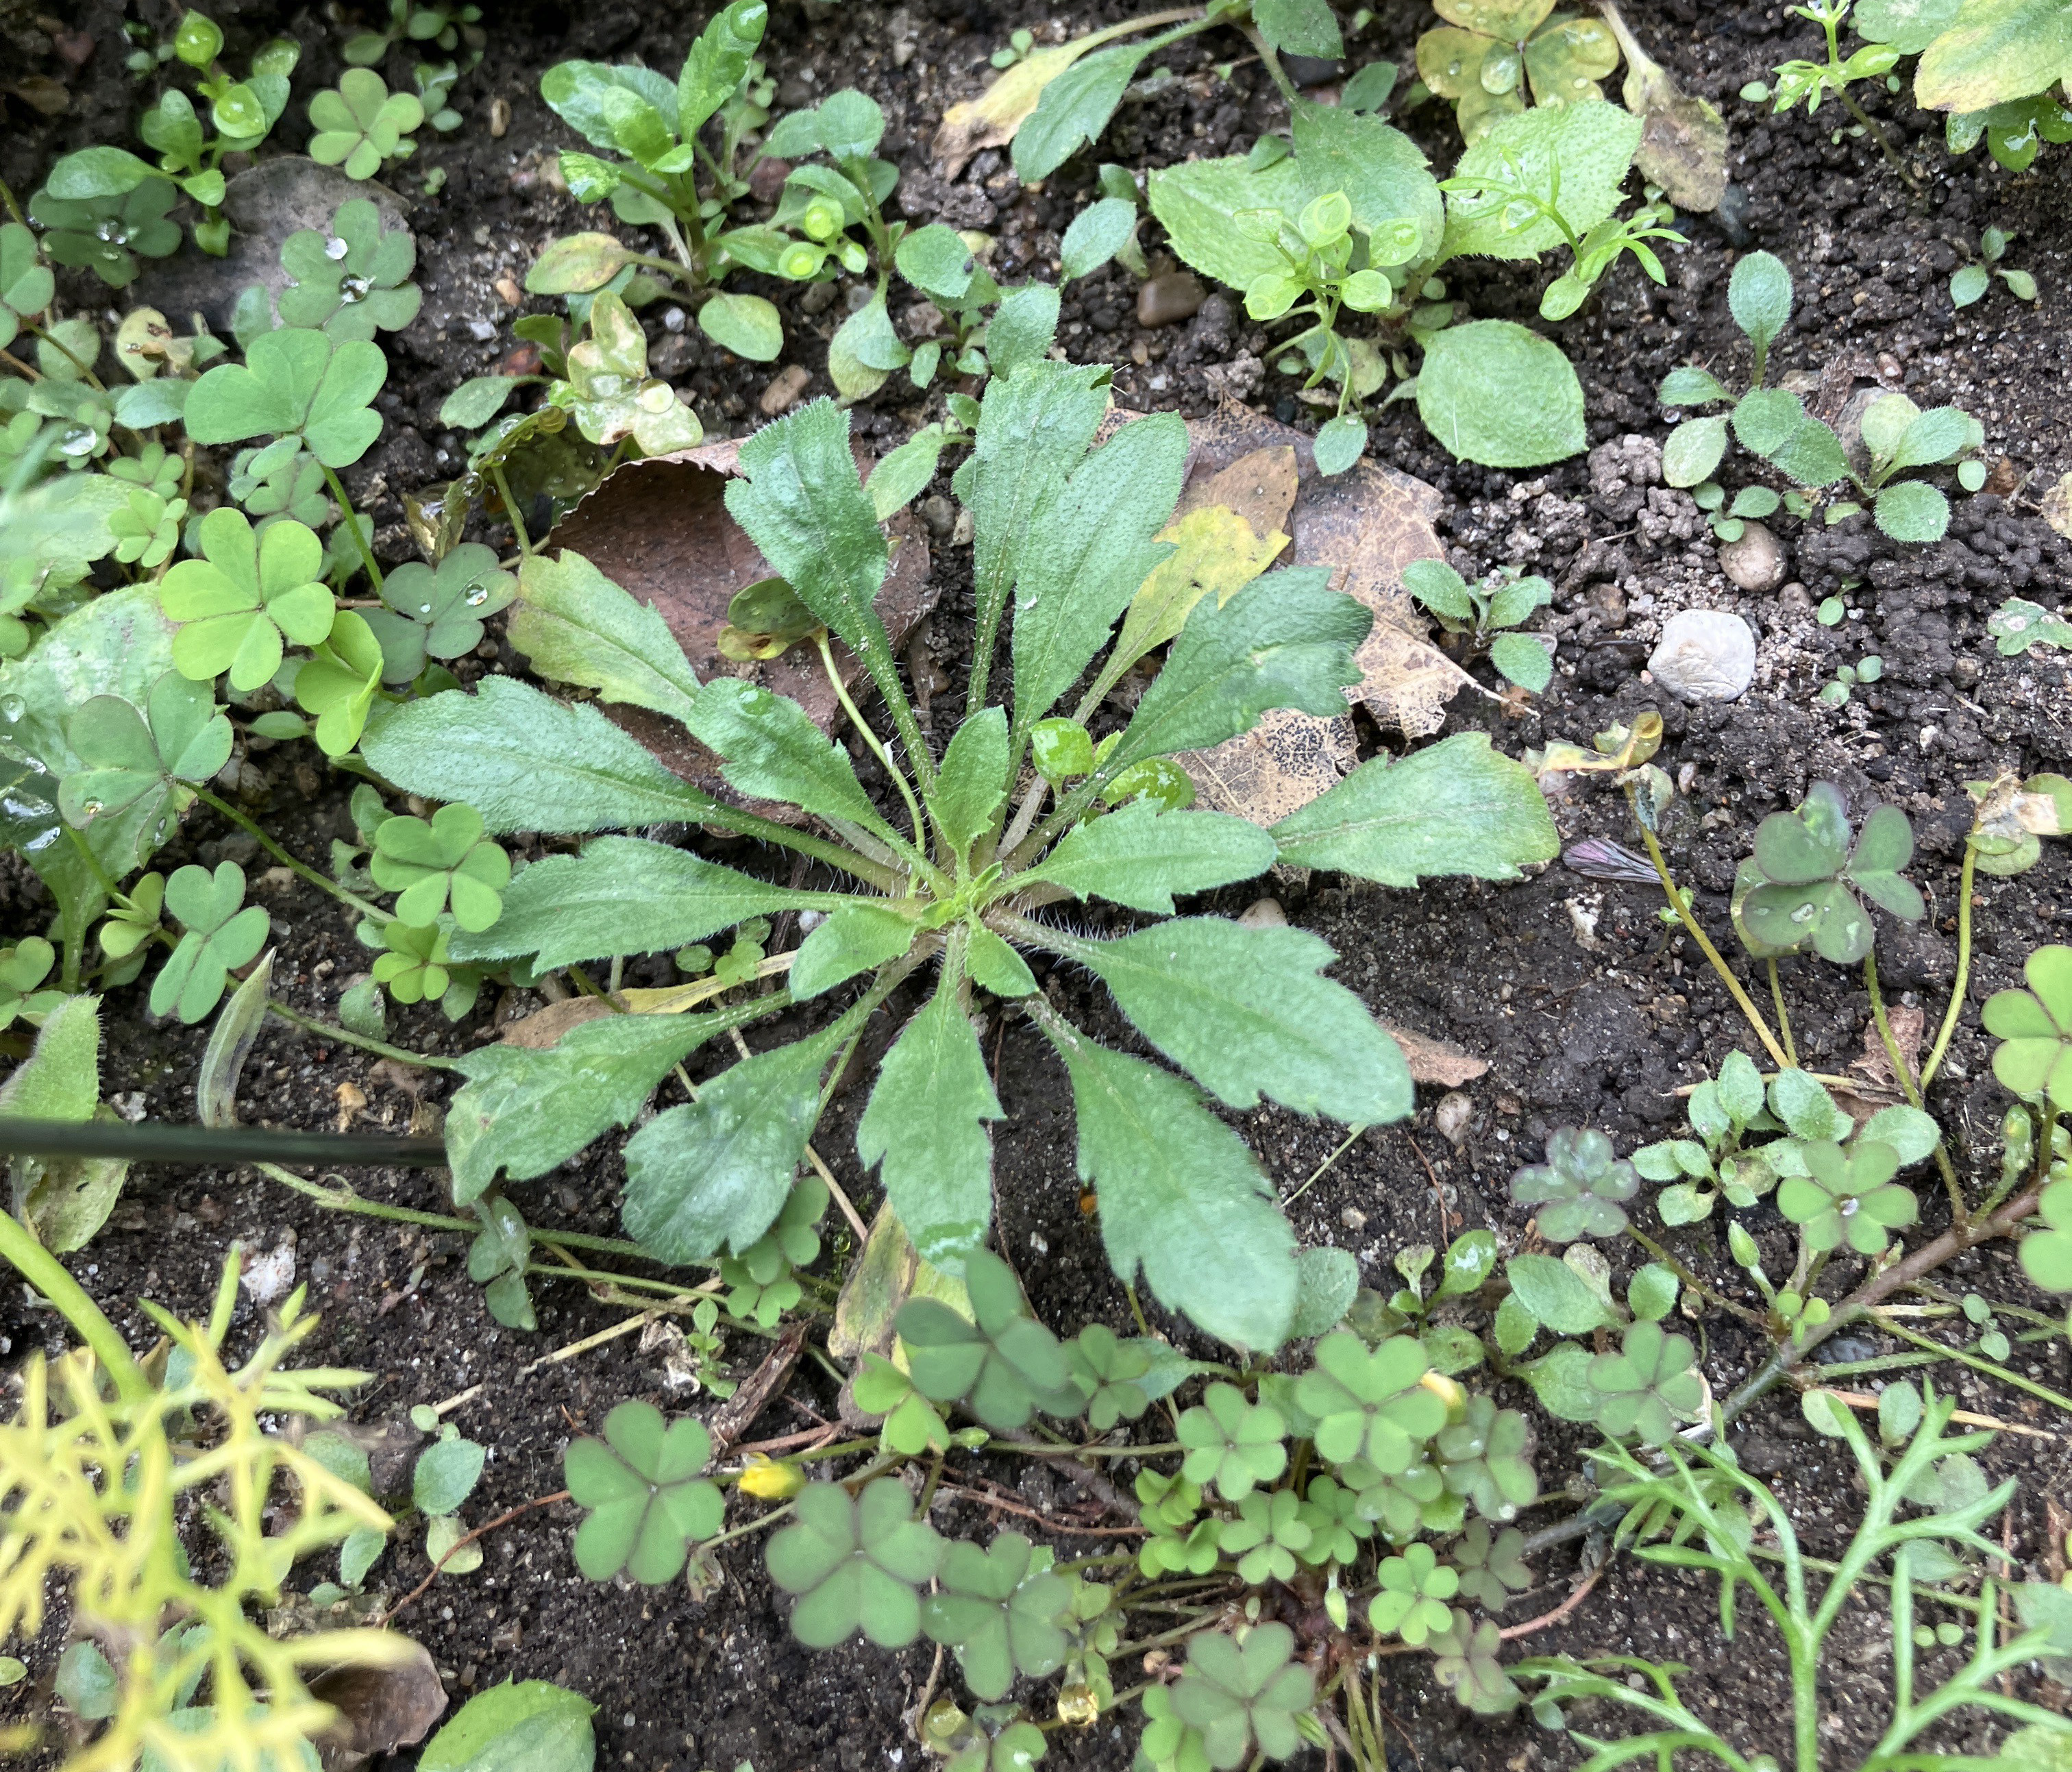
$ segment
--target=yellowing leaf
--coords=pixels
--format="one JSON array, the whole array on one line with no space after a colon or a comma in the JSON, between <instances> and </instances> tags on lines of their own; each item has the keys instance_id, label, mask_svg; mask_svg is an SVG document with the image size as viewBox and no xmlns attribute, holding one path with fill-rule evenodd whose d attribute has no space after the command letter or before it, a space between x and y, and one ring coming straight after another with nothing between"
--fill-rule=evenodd
<instances>
[{"instance_id":1,"label":"yellowing leaf","mask_svg":"<svg viewBox=\"0 0 2072 1772\"><path fill-rule=\"evenodd\" d=\"M1176 545L1176 552L1151 572L1129 604L1113 660L1103 677L1111 681L1148 652L1177 636L1197 603L1213 592L1220 607L1237 590L1258 577L1288 544L1289 536L1276 529L1261 538L1243 516L1223 505L1198 508L1161 532L1156 540Z\"/></svg>"}]
</instances>

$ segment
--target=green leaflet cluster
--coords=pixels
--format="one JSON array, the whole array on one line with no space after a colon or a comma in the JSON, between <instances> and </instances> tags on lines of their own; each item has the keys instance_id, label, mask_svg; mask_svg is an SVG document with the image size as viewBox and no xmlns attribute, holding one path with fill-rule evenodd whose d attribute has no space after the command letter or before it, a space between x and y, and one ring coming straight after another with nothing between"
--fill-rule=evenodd
<instances>
[{"instance_id":1,"label":"green leaflet cluster","mask_svg":"<svg viewBox=\"0 0 2072 1772\"><path fill-rule=\"evenodd\" d=\"M1077 1104L1080 1173L1099 1192L1102 1234L1114 1269L1228 1341L1264 1350L1286 1339L1298 1293L1294 1242L1244 1143L1203 1104L1276 1103L1360 1125L1400 1117L1412 1100L1401 1054L1351 993L1322 975L1330 950L1309 935L1186 916L1104 939L1075 935L1042 914L1067 898L1150 907L1253 876L1278 857L1406 883L1433 871L1503 878L1552 852L1552 829L1530 778L1472 736L1424 754L1453 787L1400 805L1387 762L1369 763L1276 829L1129 796L1150 764L1222 742L1276 706L1334 712L1369 616L1310 570L1273 573L1192 614L1128 725L1052 787L1043 776L1015 796L1034 727L1096 660L1143 574L1161 558L1186 445L1177 418L1145 418L1093 450L1108 396L1103 370L1038 360L992 379L956 487L974 520L980 659L1008 631L1012 709L989 703L981 668L965 720L939 759L923 739L874 605L887 546L835 408L814 404L744 442L728 506L815 621L860 659L887 706L903 753L909 816L888 818L862 790L849 759L793 702L732 678L701 685L657 620L574 556L528 563L517 632L551 611L556 671L669 713L717 754L732 788L811 814L826 837L739 813L684 785L601 717L505 679L421 700L389 715L364 741L369 763L400 788L473 808L490 833L536 826L542 804L572 833L684 822L758 834L824 864L827 886L792 890L650 838L602 835L513 878L493 924L449 933L446 956L460 967L548 968L677 948L788 910L820 919L790 963L791 991L758 1000L756 1013L841 989L852 1000L806 1038L753 1054L646 1125L627 1148L627 1229L671 1262L742 1257L778 1221L821 1108L825 1079L870 1012L909 975L933 976L931 992L886 1052L858 1128L858 1145L923 1260L951 1269L983 1242L991 1216L991 1125L1001 1114L969 1017L982 993L1023 1009L1066 1063ZM478 1055L450 1122L463 1190L548 1168L635 1111L656 1080L713 1025L707 1016L607 1053L608 1024L547 1054ZM1027 954L1087 969L1174 1071L1092 1042L1037 992ZM1103 520L1064 522L1098 492Z\"/></svg>"}]
</instances>

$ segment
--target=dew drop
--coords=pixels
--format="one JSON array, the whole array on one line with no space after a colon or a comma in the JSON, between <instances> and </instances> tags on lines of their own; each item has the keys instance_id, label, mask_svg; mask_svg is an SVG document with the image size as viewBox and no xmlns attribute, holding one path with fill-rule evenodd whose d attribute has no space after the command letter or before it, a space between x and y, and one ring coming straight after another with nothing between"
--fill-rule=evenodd
<instances>
[{"instance_id":1,"label":"dew drop","mask_svg":"<svg viewBox=\"0 0 2072 1772\"><path fill-rule=\"evenodd\" d=\"M471 587L466 594L464 601L468 607L479 607L487 600L489 594L488 586L478 584Z\"/></svg>"},{"instance_id":2,"label":"dew drop","mask_svg":"<svg viewBox=\"0 0 2072 1772\"><path fill-rule=\"evenodd\" d=\"M18 695L9 694L0 697L0 715L10 723L18 721L26 710L26 704Z\"/></svg>"},{"instance_id":3,"label":"dew drop","mask_svg":"<svg viewBox=\"0 0 2072 1772\"><path fill-rule=\"evenodd\" d=\"M432 605L429 601L420 604L419 615L428 616L432 613Z\"/></svg>"},{"instance_id":4,"label":"dew drop","mask_svg":"<svg viewBox=\"0 0 2072 1772\"><path fill-rule=\"evenodd\" d=\"M339 237L331 236L327 240L323 250L327 258L335 262L344 260L349 250L347 243Z\"/></svg>"},{"instance_id":5,"label":"dew drop","mask_svg":"<svg viewBox=\"0 0 2072 1772\"><path fill-rule=\"evenodd\" d=\"M118 219L110 218L100 223L95 230L97 237L104 242L113 245L121 245L127 243L128 232L125 225Z\"/></svg>"},{"instance_id":6,"label":"dew drop","mask_svg":"<svg viewBox=\"0 0 2072 1772\"><path fill-rule=\"evenodd\" d=\"M369 279L360 276L347 274L340 280L340 299L348 304L355 304L365 299L370 292L371 286Z\"/></svg>"}]
</instances>

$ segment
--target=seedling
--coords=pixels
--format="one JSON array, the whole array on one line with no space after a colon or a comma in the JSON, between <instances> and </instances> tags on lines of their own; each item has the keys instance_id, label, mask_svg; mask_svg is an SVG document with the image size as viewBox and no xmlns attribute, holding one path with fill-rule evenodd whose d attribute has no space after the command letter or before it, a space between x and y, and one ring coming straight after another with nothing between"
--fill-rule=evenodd
<instances>
[{"instance_id":1,"label":"seedling","mask_svg":"<svg viewBox=\"0 0 2072 1772\"><path fill-rule=\"evenodd\" d=\"M1375 1572L1381 1589L1368 1604L1368 1622L1379 1634L1396 1636L1411 1647L1420 1647L1433 1636L1446 1630L1453 1620L1449 1602L1460 1590L1460 1573L1452 1567L1439 1564L1431 1547L1420 1542L1408 1545L1401 1555L1383 1559Z\"/></svg>"},{"instance_id":2,"label":"seedling","mask_svg":"<svg viewBox=\"0 0 2072 1772\"><path fill-rule=\"evenodd\" d=\"M1002 1532L983 1551L975 1544L958 1541L948 1545L939 1566L939 1591L930 1594L923 1609L922 1628L931 1639L952 1647L966 1684L975 1696L989 1702L1003 1699L1017 1676L1040 1677L1056 1671L1065 1661L1068 1639L1062 1625L1072 1599L1073 1581L1049 1570L1050 1552L1037 1552L1029 1539L1018 1532Z\"/></svg>"},{"instance_id":3,"label":"seedling","mask_svg":"<svg viewBox=\"0 0 2072 1772\"><path fill-rule=\"evenodd\" d=\"M2033 275L2027 270L2006 268L2000 264L2013 236L1996 226L1990 225L1982 230L1977 257L1951 273L1949 286L1953 306L1962 309L1982 299L1990 290L1992 277L1998 276L2016 299L2034 302L2039 291ZM2053 100L2048 101L2054 111L2063 113L2063 108ZM2072 140L2072 127L2066 134L2055 139ZM2068 124L2072 124L2072 113L2067 113Z\"/></svg>"},{"instance_id":4,"label":"seedling","mask_svg":"<svg viewBox=\"0 0 2072 1772\"><path fill-rule=\"evenodd\" d=\"M1470 658L1485 654L1505 680L1536 693L1544 691L1552 676L1552 655L1540 641L1516 631L1553 598L1553 586L1538 575L1519 576L1516 568L1505 569L1493 590L1470 585L1444 561L1421 560L1411 562L1402 573L1405 588L1437 617L1446 632L1462 638Z\"/></svg>"},{"instance_id":5,"label":"seedling","mask_svg":"<svg viewBox=\"0 0 2072 1772\"><path fill-rule=\"evenodd\" d=\"M279 318L285 327L320 329L335 340L372 340L378 331L395 331L408 325L417 315L422 292L408 280L417 261L414 240L406 227L384 232L380 210L372 200L361 199L343 204L335 214L328 232L305 229L290 235L282 245L281 262L294 282L278 298Z\"/></svg>"},{"instance_id":6,"label":"seedling","mask_svg":"<svg viewBox=\"0 0 2072 1772\"><path fill-rule=\"evenodd\" d=\"M125 288L141 273L138 257L162 259L178 249L181 227L168 214L181 195L171 179L154 175L138 161L139 178L88 195L69 199L56 193L85 184L90 189L97 181L61 179L70 162L60 162L43 188L31 198L27 211L31 220L44 230L40 244L43 254L59 265L90 267L110 288Z\"/></svg>"},{"instance_id":7,"label":"seedling","mask_svg":"<svg viewBox=\"0 0 2072 1772\"><path fill-rule=\"evenodd\" d=\"M346 62L355 67L373 67L383 61L391 47L401 42L432 45L450 54L464 44L478 60L487 41L479 6L442 0L421 4L419 0L389 0L387 28L359 33L347 39L342 51Z\"/></svg>"},{"instance_id":8,"label":"seedling","mask_svg":"<svg viewBox=\"0 0 2072 1772\"><path fill-rule=\"evenodd\" d=\"M1854 121L1853 134L1869 136L1910 187L1914 182L1888 138L1848 88L1860 80L1886 80L1900 59L1901 51L1891 43L1867 43L1845 59L1840 56L1838 39L1840 25L1849 13L1852 0L1813 0L1811 5L1787 8L1791 14L1819 26L1824 32L1827 54L1825 61L1795 60L1785 63L1774 69L1774 84L1753 83L1742 89L1742 97L1758 102L1773 101L1774 114L1781 114L1803 101L1809 115L1815 113L1830 94L1836 97ZM1836 131L1833 139L1839 142L1842 132Z\"/></svg>"},{"instance_id":9,"label":"seedling","mask_svg":"<svg viewBox=\"0 0 2072 1772\"><path fill-rule=\"evenodd\" d=\"M1921 894L1901 874L1912 857L1911 825L1895 806L1879 806L1867 816L1852 845L1845 800L1833 784L1815 782L1799 808L1769 815L1758 829L1753 854L1737 876L1733 915L1737 931L1758 958L1811 949L1836 964L1854 964L1869 955L1876 931L1856 893L1903 921L1918 921L1926 911Z\"/></svg>"},{"instance_id":10,"label":"seedling","mask_svg":"<svg viewBox=\"0 0 2072 1772\"><path fill-rule=\"evenodd\" d=\"M590 1511L576 1534L574 1552L578 1567L592 1581L607 1580L623 1568L636 1581L653 1586L672 1581L684 1568L689 1540L712 1536L722 1521L725 1502L717 1485L699 1475L712 1457L712 1440L702 1424L688 1416L666 1425L660 1411L650 1404L635 1400L619 1403L605 1418L602 1437L572 1440L563 1457L566 1484L574 1501Z\"/></svg>"},{"instance_id":11,"label":"seedling","mask_svg":"<svg viewBox=\"0 0 2072 1772\"><path fill-rule=\"evenodd\" d=\"M1615 1236L1626 1228L1628 1221L1622 1206L1638 1191L1638 1178L1632 1164L1616 1158L1610 1139L1593 1130L1563 1128L1549 1135L1547 1148L1548 1163L1519 1170L1511 1179L1511 1196L1521 1204L1536 1207L1536 1221L1542 1235L1556 1243Z\"/></svg>"},{"instance_id":12,"label":"seedling","mask_svg":"<svg viewBox=\"0 0 2072 1772\"><path fill-rule=\"evenodd\" d=\"M766 1553L771 1578L779 1589L800 1596L790 1617L793 1634L811 1647L831 1648L859 1633L883 1647L903 1647L921 1634L923 1608L917 1589L939 1572L947 1546L925 1521L912 1518L912 1499L897 1479L881 1478L868 1483L853 1499L839 1485L809 1483L794 1503L796 1520L772 1537Z\"/></svg>"},{"instance_id":13,"label":"seedling","mask_svg":"<svg viewBox=\"0 0 2072 1772\"><path fill-rule=\"evenodd\" d=\"M1864 656L1854 665L1838 665L1834 680L1823 687L1815 699L1823 705L1839 706L1848 702L1851 690L1860 685L1877 682L1882 678L1884 665L1881 656L1873 654Z\"/></svg>"},{"instance_id":14,"label":"seedling","mask_svg":"<svg viewBox=\"0 0 2072 1772\"><path fill-rule=\"evenodd\" d=\"M353 67L341 75L337 88L320 92L309 103L309 118L314 131L308 151L319 164L339 167L348 178L362 181L375 177L386 164L409 156L416 150L413 134L426 120L422 101L409 93L391 93L380 75L368 68Z\"/></svg>"},{"instance_id":15,"label":"seedling","mask_svg":"<svg viewBox=\"0 0 2072 1772\"><path fill-rule=\"evenodd\" d=\"M2072 651L2072 622L2025 598L2009 598L1988 620L1988 628L2001 656L2013 657L2029 653L2039 645Z\"/></svg>"},{"instance_id":16,"label":"seedling","mask_svg":"<svg viewBox=\"0 0 2072 1772\"><path fill-rule=\"evenodd\" d=\"M261 533L236 510L219 507L197 525L201 557L178 562L166 576L162 590L166 614L180 626L173 639L173 660L183 675L196 682L208 682L227 672L232 689L248 693L270 680L282 666L284 642L317 646L331 635L335 611L331 592L319 579L323 547L313 532L291 520L280 520Z\"/></svg>"},{"instance_id":17,"label":"seedling","mask_svg":"<svg viewBox=\"0 0 2072 1772\"><path fill-rule=\"evenodd\" d=\"M2024 965L2027 989L2010 989L1995 993L1988 1001L1983 1015L1986 1030L2000 1042L1992 1059L1996 1076L2011 1092L2058 1112L2072 1111L2072 948L2052 944L2033 950Z\"/></svg>"},{"instance_id":18,"label":"seedling","mask_svg":"<svg viewBox=\"0 0 2072 1772\"><path fill-rule=\"evenodd\" d=\"M462 543L452 549L434 567L412 561L388 573L380 590L384 607L369 611L365 618L383 652L383 680L393 684L409 682L422 675L430 660L449 660L464 656L482 642L485 620L508 607L517 594L517 579L502 568L495 551L479 543Z\"/></svg>"},{"instance_id":19,"label":"seedling","mask_svg":"<svg viewBox=\"0 0 2072 1772\"><path fill-rule=\"evenodd\" d=\"M1274 1622L1252 1626L1241 1647L1231 1638L1213 1633L1196 1636L1190 1644L1188 1661L1170 1695L1172 1716L1199 1734L1202 1750L1210 1765L1222 1772L1243 1766L1252 1753L1281 1760L1296 1753L1305 1738L1299 1723L1309 1717L1314 1697L1314 1677L1307 1667L1293 1663L1294 1638L1286 1626Z\"/></svg>"}]
</instances>

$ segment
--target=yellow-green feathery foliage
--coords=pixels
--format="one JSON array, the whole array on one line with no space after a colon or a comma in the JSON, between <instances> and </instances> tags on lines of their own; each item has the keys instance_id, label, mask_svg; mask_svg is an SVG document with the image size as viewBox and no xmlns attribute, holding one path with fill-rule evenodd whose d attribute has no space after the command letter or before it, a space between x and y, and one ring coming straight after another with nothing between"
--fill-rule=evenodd
<instances>
[{"instance_id":1,"label":"yellow-green feathery foliage","mask_svg":"<svg viewBox=\"0 0 2072 1772\"><path fill-rule=\"evenodd\" d=\"M233 1371L219 1355L236 1286L233 1255L208 1324L187 1324L146 1304L170 1338L163 1383L154 1385L133 1362L126 1371L109 1371L88 1349L27 1366L21 1411L0 1432L0 1640L39 1629L47 1577L55 1573L71 1585L73 1633L97 1643L118 1676L116 1708L97 1736L68 1763L67 1772L129 1772L141 1758L165 1772L278 1772L314 1763L306 1743L334 1714L304 1686L302 1668L396 1664L409 1655L408 1639L378 1630L342 1630L275 1640L249 1611L273 1601L292 1564L364 1525L386 1531L389 1516L352 1486L261 1425L265 1416L335 1416L340 1406L317 1394L362 1383L368 1375L342 1369L280 1370L283 1358L316 1326L296 1293L250 1359ZM217 1543L195 1557L217 1584L196 1580L177 1536L176 1517L187 1496L196 1499Z\"/></svg>"}]
</instances>

